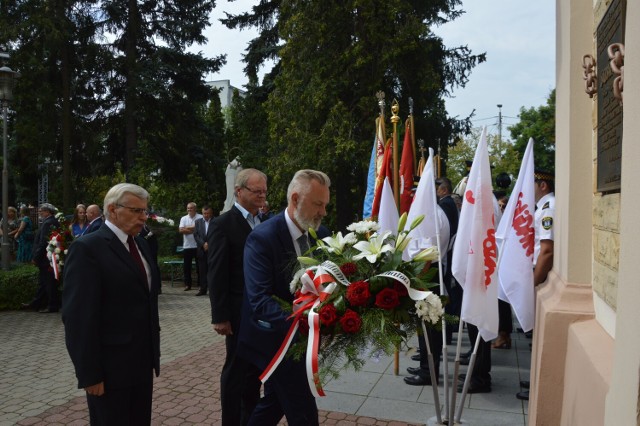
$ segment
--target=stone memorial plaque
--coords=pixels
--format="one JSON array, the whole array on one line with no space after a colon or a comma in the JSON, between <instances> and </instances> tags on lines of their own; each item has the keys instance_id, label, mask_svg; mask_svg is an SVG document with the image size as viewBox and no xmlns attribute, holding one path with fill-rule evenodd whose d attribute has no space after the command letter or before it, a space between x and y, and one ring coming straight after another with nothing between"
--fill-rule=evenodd
<instances>
[{"instance_id":1,"label":"stone memorial plaque","mask_svg":"<svg viewBox=\"0 0 640 426\"><path fill-rule=\"evenodd\" d=\"M621 168L623 113L622 104L613 96L613 82L616 76L609 65L610 60L607 51L609 46L614 43L624 43L626 0L612 0L597 29L597 69L598 83L597 106L597 191L602 192L620 191L621 181Z\"/></svg>"}]
</instances>

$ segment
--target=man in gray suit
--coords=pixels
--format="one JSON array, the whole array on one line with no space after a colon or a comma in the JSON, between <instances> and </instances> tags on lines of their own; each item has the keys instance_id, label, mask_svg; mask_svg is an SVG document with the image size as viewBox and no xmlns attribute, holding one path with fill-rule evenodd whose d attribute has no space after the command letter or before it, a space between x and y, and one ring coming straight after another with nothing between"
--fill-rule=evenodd
<instances>
[{"instance_id":1,"label":"man in gray suit","mask_svg":"<svg viewBox=\"0 0 640 426\"><path fill-rule=\"evenodd\" d=\"M210 205L205 205L202 209L202 218L198 218L195 222L194 238L197 246L197 255L199 272L199 286L200 288L196 296L202 296L207 294L208 284L207 276L208 268L208 239L210 238L212 229L210 223L213 216L213 211Z\"/></svg>"}]
</instances>

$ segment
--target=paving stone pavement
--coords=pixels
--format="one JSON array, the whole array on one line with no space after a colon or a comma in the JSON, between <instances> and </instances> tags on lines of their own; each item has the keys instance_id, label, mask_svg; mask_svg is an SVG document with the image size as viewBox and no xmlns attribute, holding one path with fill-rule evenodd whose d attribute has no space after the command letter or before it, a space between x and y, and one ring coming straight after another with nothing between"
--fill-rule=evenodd
<instances>
[{"instance_id":1,"label":"paving stone pavement","mask_svg":"<svg viewBox=\"0 0 640 426\"><path fill-rule=\"evenodd\" d=\"M60 315L21 312L0 312L0 425L88 425L88 412L83 390L78 390L73 369L64 344L64 333ZM195 297L195 291L186 292L165 282L160 300L161 338L161 376L154 381L153 425L220 425L219 378L225 355L224 340L211 330L209 301L207 297ZM353 425L402 426L414 424L333 411L319 410L320 424L347 426Z\"/></svg>"}]
</instances>

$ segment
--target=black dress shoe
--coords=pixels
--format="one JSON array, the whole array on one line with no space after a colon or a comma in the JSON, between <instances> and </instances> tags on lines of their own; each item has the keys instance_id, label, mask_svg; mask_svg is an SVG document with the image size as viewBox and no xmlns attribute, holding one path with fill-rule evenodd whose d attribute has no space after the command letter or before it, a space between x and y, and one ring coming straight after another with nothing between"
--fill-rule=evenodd
<instances>
[{"instance_id":1,"label":"black dress shoe","mask_svg":"<svg viewBox=\"0 0 640 426\"><path fill-rule=\"evenodd\" d=\"M472 350L465 352L460 354L460 358L463 359L469 359L472 354Z\"/></svg>"},{"instance_id":2,"label":"black dress shoe","mask_svg":"<svg viewBox=\"0 0 640 426\"><path fill-rule=\"evenodd\" d=\"M409 374L416 376L429 376L429 371L421 368L422 367L409 367L406 369Z\"/></svg>"},{"instance_id":3,"label":"black dress shoe","mask_svg":"<svg viewBox=\"0 0 640 426\"><path fill-rule=\"evenodd\" d=\"M57 313L58 311L57 309L53 310L46 308L48 309L44 309L37 311L40 313Z\"/></svg>"},{"instance_id":4,"label":"black dress shoe","mask_svg":"<svg viewBox=\"0 0 640 426\"><path fill-rule=\"evenodd\" d=\"M184 289L184 291L188 291L191 290L191 286L185 286Z\"/></svg>"},{"instance_id":5,"label":"black dress shoe","mask_svg":"<svg viewBox=\"0 0 640 426\"><path fill-rule=\"evenodd\" d=\"M491 385L489 384L480 384L472 382L471 382L467 391L468 394L485 393L490 393L491 391ZM460 383L458 387L457 391L461 393L463 389L464 385L464 383Z\"/></svg>"},{"instance_id":6,"label":"black dress shoe","mask_svg":"<svg viewBox=\"0 0 640 426\"><path fill-rule=\"evenodd\" d=\"M467 366L469 365L470 359L468 358L461 358L460 361L460 365Z\"/></svg>"},{"instance_id":7,"label":"black dress shoe","mask_svg":"<svg viewBox=\"0 0 640 426\"><path fill-rule=\"evenodd\" d=\"M430 377L423 377L416 375L417 376L404 377L404 382L407 384L414 386L431 386L432 382Z\"/></svg>"},{"instance_id":8,"label":"black dress shoe","mask_svg":"<svg viewBox=\"0 0 640 426\"><path fill-rule=\"evenodd\" d=\"M529 389L530 387L530 381L526 381L522 380L524 381L520 381L520 386L525 389Z\"/></svg>"},{"instance_id":9,"label":"black dress shoe","mask_svg":"<svg viewBox=\"0 0 640 426\"><path fill-rule=\"evenodd\" d=\"M523 400L528 401L529 399L529 390L525 390L527 391L518 392L516 395L516 398L520 400Z\"/></svg>"},{"instance_id":10,"label":"black dress shoe","mask_svg":"<svg viewBox=\"0 0 640 426\"><path fill-rule=\"evenodd\" d=\"M421 359L420 354L415 354L411 356L411 360L416 361L420 361Z\"/></svg>"},{"instance_id":11,"label":"black dress shoe","mask_svg":"<svg viewBox=\"0 0 640 426\"><path fill-rule=\"evenodd\" d=\"M38 309L33 306L33 305L25 303L22 303L20 307L20 310L25 310L38 311Z\"/></svg>"},{"instance_id":12,"label":"black dress shoe","mask_svg":"<svg viewBox=\"0 0 640 426\"><path fill-rule=\"evenodd\" d=\"M198 291L200 292L196 293L196 296L202 296L207 294L207 293L203 291Z\"/></svg>"}]
</instances>

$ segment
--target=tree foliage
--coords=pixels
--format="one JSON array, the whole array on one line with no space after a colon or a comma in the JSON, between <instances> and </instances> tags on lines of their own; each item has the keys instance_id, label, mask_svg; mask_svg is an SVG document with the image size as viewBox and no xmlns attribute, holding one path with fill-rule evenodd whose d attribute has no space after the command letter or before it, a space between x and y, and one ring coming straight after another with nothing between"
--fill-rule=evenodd
<instances>
[{"instance_id":1,"label":"tree foliage","mask_svg":"<svg viewBox=\"0 0 640 426\"><path fill-rule=\"evenodd\" d=\"M555 164L555 91L554 88L548 96L546 104L539 107L526 109L522 107L519 114L520 121L516 124L508 128L517 151L523 156L530 138L534 138L534 157L536 167L546 170L554 170Z\"/></svg>"}]
</instances>

